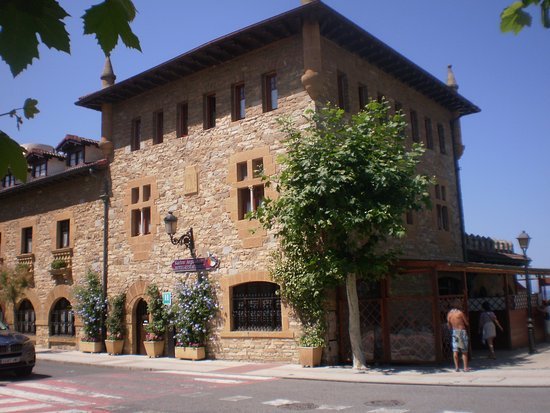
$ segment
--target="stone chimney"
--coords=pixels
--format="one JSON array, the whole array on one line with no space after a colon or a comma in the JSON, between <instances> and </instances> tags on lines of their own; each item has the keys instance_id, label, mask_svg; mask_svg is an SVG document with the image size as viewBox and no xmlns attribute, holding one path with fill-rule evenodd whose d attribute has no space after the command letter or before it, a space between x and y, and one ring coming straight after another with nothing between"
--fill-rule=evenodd
<instances>
[{"instance_id":1,"label":"stone chimney","mask_svg":"<svg viewBox=\"0 0 550 413\"><path fill-rule=\"evenodd\" d=\"M105 88L114 85L116 78L116 77L113 71L112 65L110 60L110 56L107 56L105 62L103 71L100 77L100 78L102 82L102 88Z\"/></svg>"},{"instance_id":2,"label":"stone chimney","mask_svg":"<svg viewBox=\"0 0 550 413\"><path fill-rule=\"evenodd\" d=\"M458 85L455 78L454 74L452 70L452 65L448 65L447 70L447 86L456 92L458 89Z\"/></svg>"}]
</instances>

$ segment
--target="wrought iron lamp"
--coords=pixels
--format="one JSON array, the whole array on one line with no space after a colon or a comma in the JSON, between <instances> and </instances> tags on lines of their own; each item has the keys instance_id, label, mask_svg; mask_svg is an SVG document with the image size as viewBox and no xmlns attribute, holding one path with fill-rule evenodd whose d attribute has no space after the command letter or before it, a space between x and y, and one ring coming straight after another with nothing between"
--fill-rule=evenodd
<instances>
[{"instance_id":1,"label":"wrought iron lamp","mask_svg":"<svg viewBox=\"0 0 550 413\"><path fill-rule=\"evenodd\" d=\"M535 353L534 326L532 314L531 291L531 286L528 273L529 260L527 256L527 251L531 239L529 235L524 231L517 237L519 245L523 252L525 265L525 275L527 294L527 306L528 316L527 320L528 338L528 348L529 354Z\"/></svg>"},{"instance_id":2,"label":"wrought iron lamp","mask_svg":"<svg viewBox=\"0 0 550 413\"><path fill-rule=\"evenodd\" d=\"M176 218L170 210L164 220L166 232L170 237L170 239L173 245L181 245L187 247L194 254L194 247L193 230L191 227L188 231L178 238L174 237L177 230L177 216Z\"/></svg>"}]
</instances>

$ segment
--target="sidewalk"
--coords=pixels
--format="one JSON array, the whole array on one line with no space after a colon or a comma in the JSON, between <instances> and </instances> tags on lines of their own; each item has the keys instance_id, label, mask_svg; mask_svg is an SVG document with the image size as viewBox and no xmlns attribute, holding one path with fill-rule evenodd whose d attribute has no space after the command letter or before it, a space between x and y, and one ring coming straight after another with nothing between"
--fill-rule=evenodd
<instances>
[{"instance_id":1,"label":"sidewalk","mask_svg":"<svg viewBox=\"0 0 550 413\"><path fill-rule=\"evenodd\" d=\"M152 359L145 356L131 355L110 356L106 353L94 354L70 350L55 350L37 347L38 364L42 359L62 363L70 363L141 370L162 371L180 374L201 375L212 377L260 380L274 377L279 378L317 380L364 383L404 384L462 386L533 387L550 387L550 343L539 343L535 354L529 355L526 349L497 352L498 360L485 359L481 354L475 354L471 362L472 372L455 372L453 366L442 366L390 365L372 366L365 372L354 371L348 366L326 366L314 368L303 368L297 364L243 362L219 360L188 361L171 358L162 358Z\"/></svg>"}]
</instances>

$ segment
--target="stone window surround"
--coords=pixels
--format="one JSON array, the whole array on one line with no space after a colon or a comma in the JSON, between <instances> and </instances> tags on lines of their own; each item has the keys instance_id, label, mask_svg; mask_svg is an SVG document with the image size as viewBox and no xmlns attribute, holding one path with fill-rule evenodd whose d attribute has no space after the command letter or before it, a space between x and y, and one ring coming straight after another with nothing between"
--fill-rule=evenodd
<instances>
[{"instance_id":1,"label":"stone window surround","mask_svg":"<svg viewBox=\"0 0 550 413\"><path fill-rule=\"evenodd\" d=\"M132 180L127 183L124 198L124 213L125 219L124 226L124 230L128 242L133 253L134 260L143 260L149 258L153 241L156 234L160 218L157 210L156 201L159 197L156 179L155 177L145 177ZM136 209L148 208L150 208L150 232L144 235L132 236L132 211ZM148 201L143 201L143 187L148 185L150 186L150 194ZM139 188L139 196L137 202L132 203L132 189Z\"/></svg>"},{"instance_id":2,"label":"stone window surround","mask_svg":"<svg viewBox=\"0 0 550 413\"><path fill-rule=\"evenodd\" d=\"M446 181L441 179L442 178L437 178L437 182L434 186L434 191L433 195L434 203L434 225L438 232L442 234L449 234L451 231L451 216L449 204L449 196L448 185ZM446 208L447 212L447 228L439 227L439 212L442 208Z\"/></svg>"},{"instance_id":3,"label":"stone window surround","mask_svg":"<svg viewBox=\"0 0 550 413\"><path fill-rule=\"evenodd\" d=\"M238 285L251 282L265 282L274 283L268 272L263 271L251 272L243 272L237 275L224 277L220 282L223 297L221 314L223 325L223 329L220 333L220 338L287 338L291 339L295 337L294 332L289 330L289 308L281 301L281 331L231 331L232 320L231 317L233 305L232 294L233 288Z\"/></svg>"},{"instance_id":4,"label":"stone window surround","mask_svg":"<svg viewBox=\"0 0 550 413\"><path fill-rule=\"evenodd\" d=\"M239 200L238 193L239 189L246 188L263 184L261 177L253 178L252 161L261 158L263 161L264 174L269 175L273 175L276 169L273 157L270 153L268 146L240 152L230 156L227 183L231 186L229 198L226 201L226 209L236 226L239 237L243 242L243 248L252 248L261 246L267 235L266 230L261 227L257 221L245 219L239 220ZM245 179L240 181L237 171L237 165L246 162L249 176ZM273 199L277 197L276 191L271 188L264 188L264 196Z\"/></svg>"},{"instance_id":5,"label":"stone window surround","mask_svg":"<svg viewBox=\"0 0 550 413\"><path fill-rule=\"evenodd\" d=\"M58 234L58 224L60 221L69 220L69 244L68 248L72 249L74 248L75 232L75 220L74 215L72 211L66 212L54 215L52 222L50 225L50 234L51 244L50 248L53 253L61 248L57 248ZM66 249L65 247L60 249Z\"/></svg>"},{"instance_id":6,"label":"stone window surround","mask_svg":"<svg viewBox=\"0 0 550 413\"><path fill-rule=\"evenodd\" d=\"M23 250L23 241L22 232L24 228L32 228L32 250L29 254L34 254L39 244L38 241L37 224L36 219L26 219L18 222L16 234L16 251L20 251L18 255L29 255L22 252Z\"/></svg>"}]
</instances>

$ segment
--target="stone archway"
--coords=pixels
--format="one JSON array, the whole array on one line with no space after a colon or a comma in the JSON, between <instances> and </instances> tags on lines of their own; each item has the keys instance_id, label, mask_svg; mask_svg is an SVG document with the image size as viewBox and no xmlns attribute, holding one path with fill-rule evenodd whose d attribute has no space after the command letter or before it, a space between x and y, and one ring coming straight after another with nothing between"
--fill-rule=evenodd
<instances>
[{"instance_id":1,"label":"stone archway","mask_svg":"<svg viewBox=\"0 0 550 413\"><path fill-rule=\"evenodd\" d=\"M143 306L145 303L145 312L147 307L146 305L145 294L148 283L142 280L140 280L133 284L128 290L126 297L126 317L127 337L129 344L131 354L143 354L140 352L142 329L142 318Z\"/></svg>"}]
</instances>

